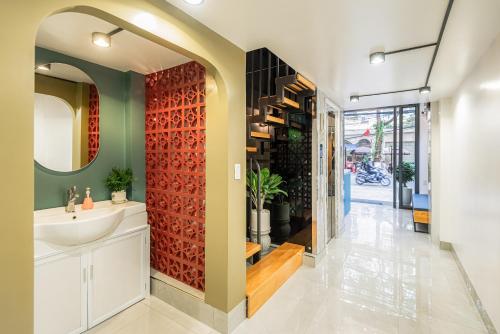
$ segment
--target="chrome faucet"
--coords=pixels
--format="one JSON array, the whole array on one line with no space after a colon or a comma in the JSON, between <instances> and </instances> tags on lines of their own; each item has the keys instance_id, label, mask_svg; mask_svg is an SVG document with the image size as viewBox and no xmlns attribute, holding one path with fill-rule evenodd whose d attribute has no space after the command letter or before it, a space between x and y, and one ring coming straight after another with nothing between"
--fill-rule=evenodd
<instances>
[{"instance_id":1,"label":"chrome faucet","mask_svg":"<svg viewBox=\"0 0 500 334\"><path fill-rule=\"evenodd\" d=\"M71 186L67 191L67 204L65 210L68 214L69 213L75 212L75 204L76 200L79 196L79 194L77 194L77 187L75 186Z\"/></svg>"}]
</instances>

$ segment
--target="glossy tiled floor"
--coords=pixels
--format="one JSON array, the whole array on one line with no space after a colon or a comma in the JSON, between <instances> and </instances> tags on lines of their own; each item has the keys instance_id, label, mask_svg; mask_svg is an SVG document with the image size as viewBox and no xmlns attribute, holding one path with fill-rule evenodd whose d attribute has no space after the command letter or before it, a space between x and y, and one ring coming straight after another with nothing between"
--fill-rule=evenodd
<instances>
[{"instance_id":1,"label":"glossy tiled floor","mask_svg":"<svg viewBox=\"0 0 500 334\"><path fill-rule=\"evenodd\" d=\"M330 243L327 255L317 268L302 267L254 317L241 325L237 330L237 334L264 333L402 333L406 334L417 333L484 333L485 329L475 308L466 291L465 284L451 254L432 245L427 234L414 233L411 221L411 211L393 211L393 207L353 203L351 213L347 218L345 231L338 239Z\"/></svg>"},{"instance_id":2,"label":"glossy tiled floor","mask_svg":"<svg viewBox=\"0 0 500 334\"><path fill-rule=\"evenodd\" d=\"M410 211L395 211L390 207L354 203L347 219L345 231L340 238L330 243L327 254L317 268L302 267L271 299L252 319L246 321L237 328L236 334L323 333L451 333L486 333L478 314L466 291L465 284L451 254L440 250L431 244L428 235L413 233ZM207 327L153 297L136 305L91 331L92 334L115 333L123 334L138 333L214 333Z\"/></svg>"}]
</instances>

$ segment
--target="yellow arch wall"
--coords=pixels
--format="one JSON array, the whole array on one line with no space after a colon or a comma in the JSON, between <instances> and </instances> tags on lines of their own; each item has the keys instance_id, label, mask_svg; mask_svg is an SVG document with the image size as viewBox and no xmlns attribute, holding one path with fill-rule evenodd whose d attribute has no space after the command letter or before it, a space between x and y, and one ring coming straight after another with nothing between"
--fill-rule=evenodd
<instances>
[{"instance_id":1,"label":"yellow arch wall","mask_svg":"<svg viewBox=\"0 0 500 334\"><path fill-rule=\"evenodd\" d=\"M244 243L245 239L245 185L243 180L233 180L233 164L240 163L245 171L245 52L163 0L24 0L20 1L4 1L0 8L0 40L2 44L0 55L0 154L1 158L0 171L2 178L0 193L0 283L0 332L21 334L33 332L33 221L34 172L33 163L34 44L38 27L45 17L59 11L77 11L97 16L185 55L203 64L215 82L207 97L207 190L206 223L206 303L227 312L244 299L245 277ZM154 19L154 25L143 18Z\"/></svg>"}]
</instances>

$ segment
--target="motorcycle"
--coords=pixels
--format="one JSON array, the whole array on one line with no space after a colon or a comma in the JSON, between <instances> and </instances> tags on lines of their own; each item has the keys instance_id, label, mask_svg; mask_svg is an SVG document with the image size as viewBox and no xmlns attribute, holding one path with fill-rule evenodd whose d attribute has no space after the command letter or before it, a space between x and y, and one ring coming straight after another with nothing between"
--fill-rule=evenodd
<instances>
[{"instance_id":1,"label":"motorcycle","mask_svg":"<svg viewBox=\"0 0 500 334\"><path fill-rule=\"evenodd\" d=\"M366 183L379 183L383 186L389 186L391 183L391 179L379 169L376 169L369 173L367 171L359 169L357 174L356 177L356 182L358 185L362 185Z\"/></svg>"}]
</instances>

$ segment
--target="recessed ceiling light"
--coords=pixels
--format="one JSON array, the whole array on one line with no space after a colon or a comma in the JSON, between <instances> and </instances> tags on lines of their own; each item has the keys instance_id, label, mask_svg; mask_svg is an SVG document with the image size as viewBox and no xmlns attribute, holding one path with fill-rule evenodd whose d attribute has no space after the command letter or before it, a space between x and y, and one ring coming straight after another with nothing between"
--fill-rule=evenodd
<instances>
[{"instance_id":1,"label":"recessed ceiling light","mask_svg":"<svg viewBox=\"0 0 500 334\"><path fill-rule=\"evenodd\" d=\"M357 103L355 102L359 102L359 96L355 95L351 96L350 97L350 102Z\"/></svg>"},{"instance_id":2,"label":"recessed ceiling light","mask_svg":"<svg viewBox=\"0 0 500 334\"><path fill-rule=\"evenodd\" d=\"M385 62L385 53L383 52L377 52L370 54L370 63L373 64L380 64Z\"/></svg>"},{"instance_id":3,"label":"recessed ceiling light","mask_svg":"<svg viewBox=\"0 0 500 334\"><path fill-rule=\"evenodd\" d=\"M109 48L111 45L111 38L108 34L100 32L96 32L92 33L92 42L97 46L104 48Z\"/></svg>"},{"instance_id":4,"label":"recessed ceiling light","mask_svg":"<svg viewBox=\"0 0 500 334\"><path fill-rule=\"evenodd\" d=\"M431 92L431 88L428 86L424 86L426 87L423 87L419 89L419 93L423 95L425 94L429 94Z\"/></svg>"},{"instance_id":5,"label":"recessed ceiling light","mask_svg":"<svg viewBox=\"0 0 500 334\"><path fill-rule=\"evenodd\" d=\"M51 64L43 64L39 65L35 68L38 70L46 71L50 71L51 67Z\"/></svg>"},{"instance_id":6,"label":"recessed ceiling light","mask_svg":"<svg viewBox=\"0 0 500 334\"><path fill-rule=\"evenodd\" d=\"M203 3L205 1L203 0L184 0L184 2L188 3L186 4L195 5L199 5Z\"/></svg>"}]
</instances>

